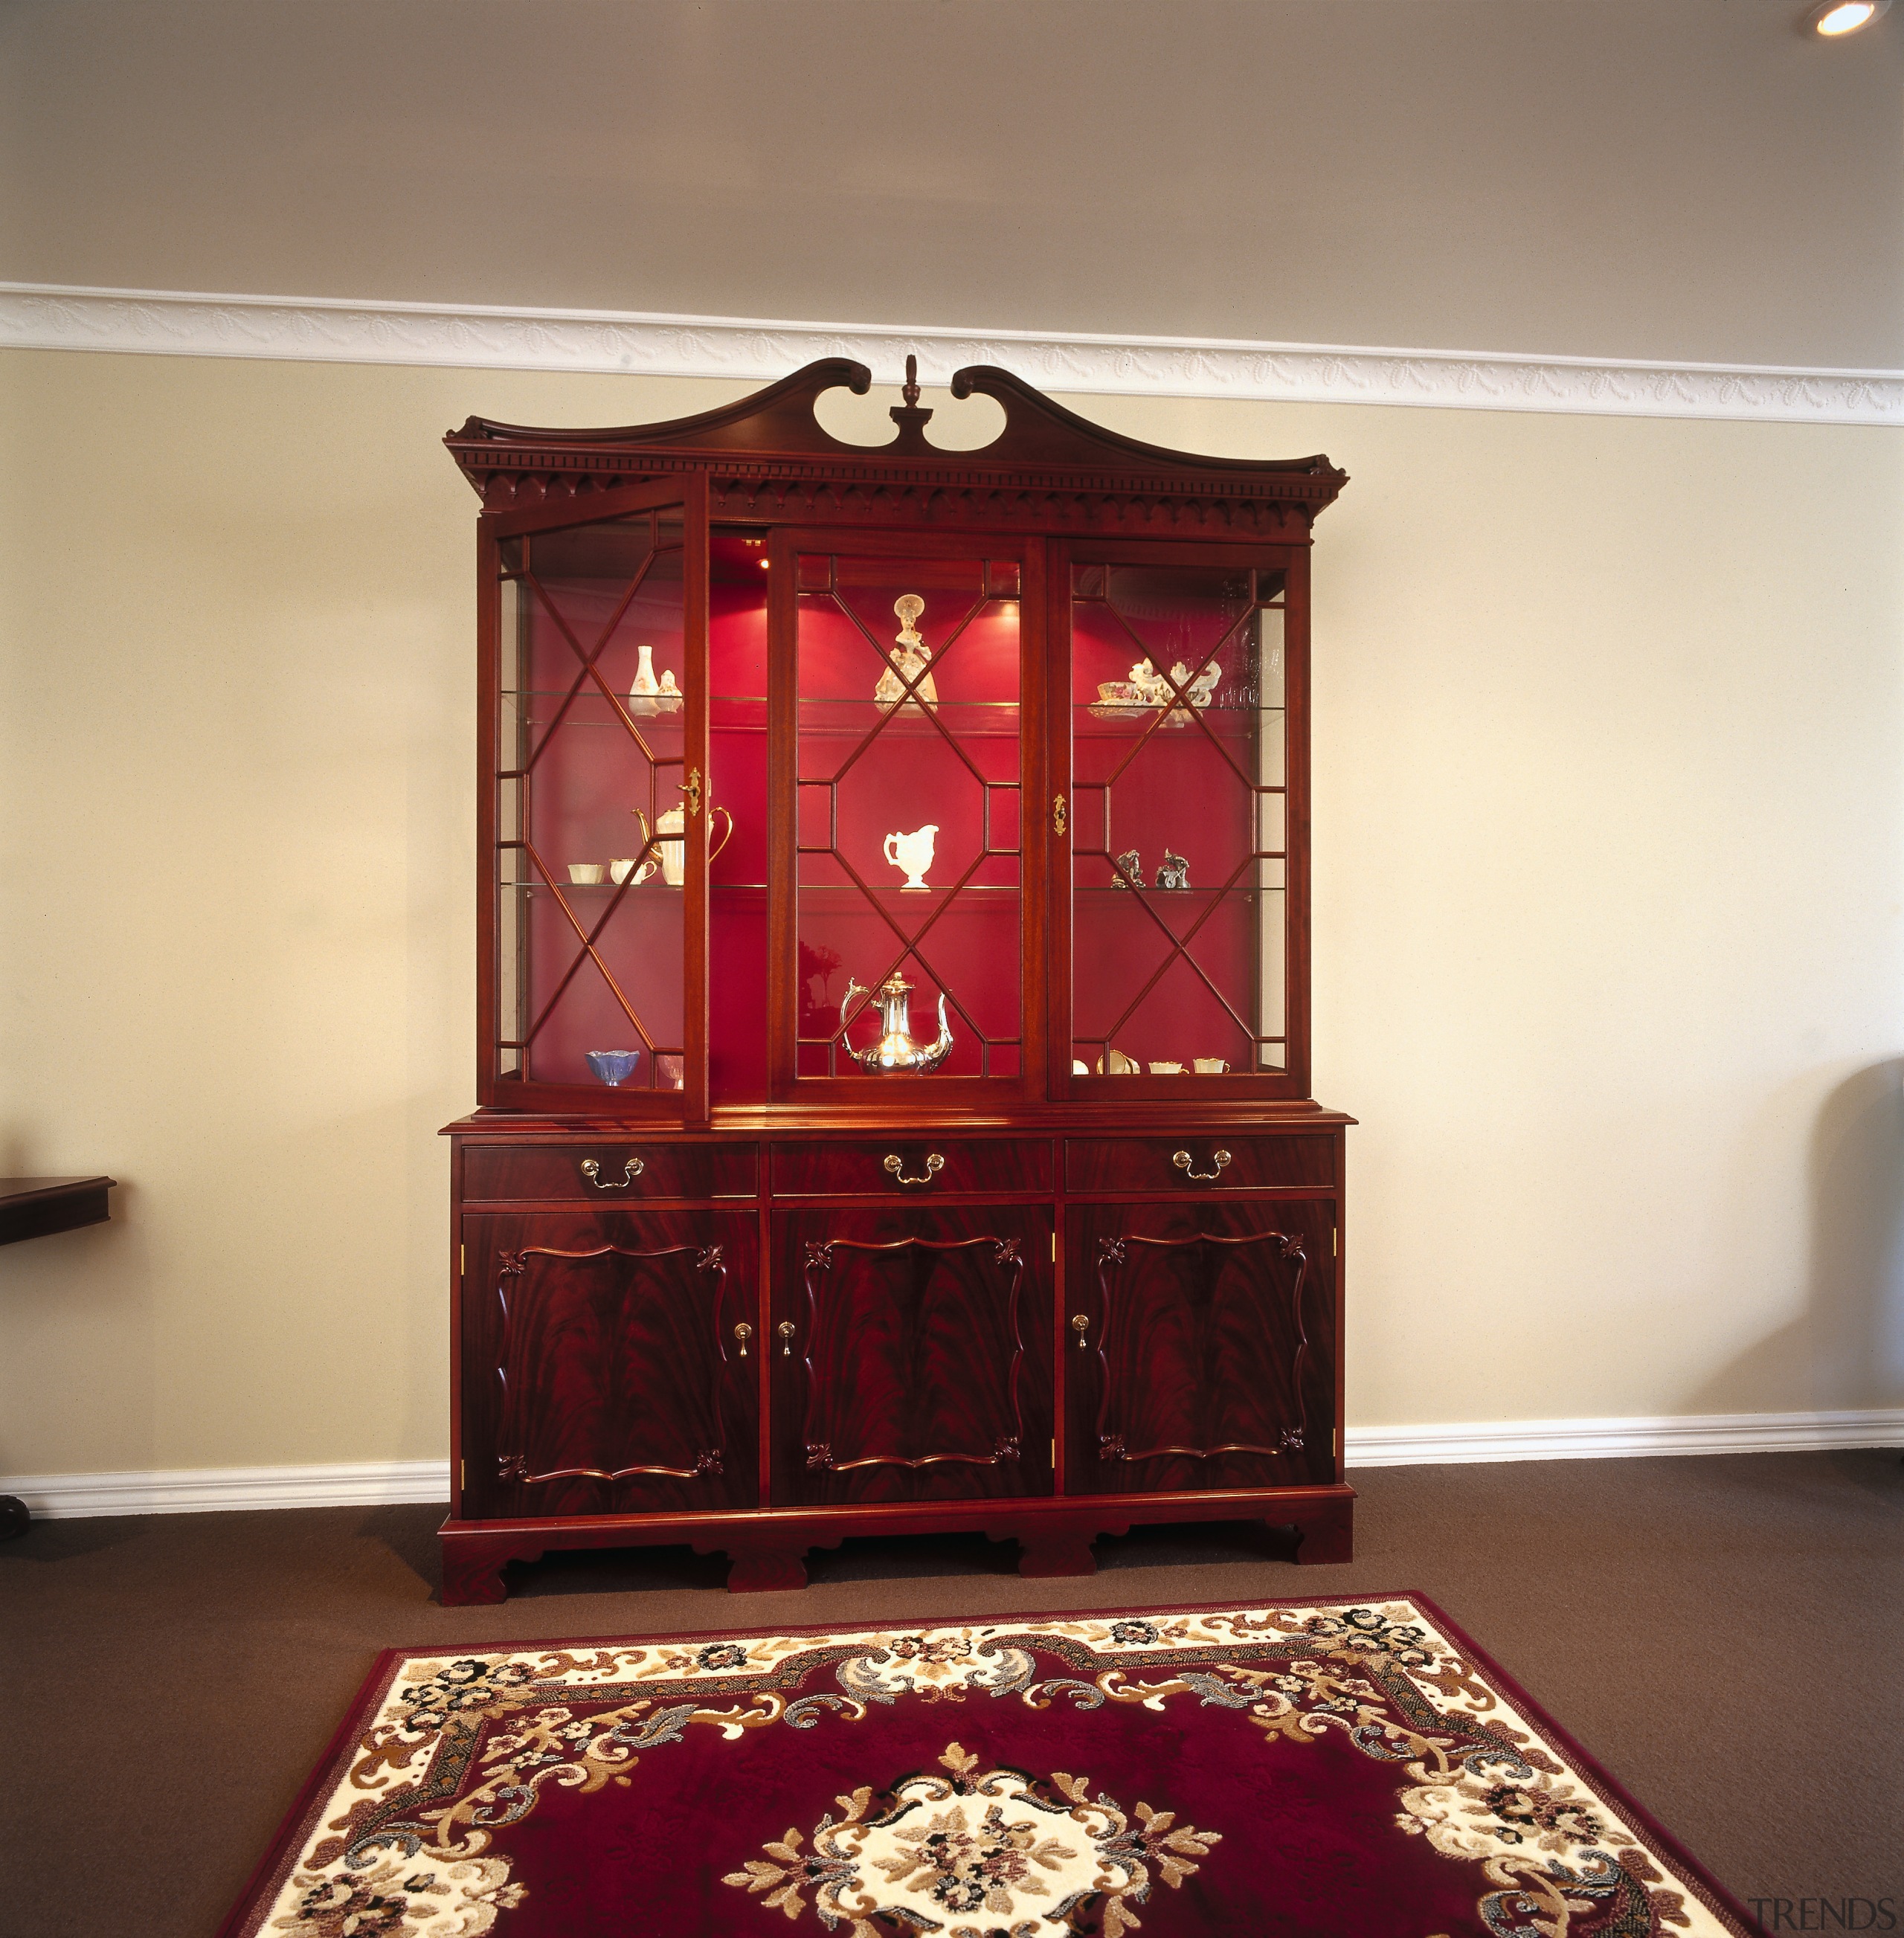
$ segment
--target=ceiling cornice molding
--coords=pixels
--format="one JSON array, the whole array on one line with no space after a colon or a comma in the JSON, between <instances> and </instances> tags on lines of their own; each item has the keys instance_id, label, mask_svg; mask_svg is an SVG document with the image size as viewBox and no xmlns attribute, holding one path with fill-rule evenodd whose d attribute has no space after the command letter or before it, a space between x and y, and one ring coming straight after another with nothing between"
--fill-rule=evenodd
<instances>
[{"instance_id":1,"label":"ceiling cornice molding","mask_svg":"<svg viewBox=\"0 0 1904 1938\"><path fill-rule=\"evenodd\" d=\"M39 349L604 374L642 374L770 381L821 356L865 362L882 381L895 381L905 355L916 355L924 381L942 384L965 365L996 364L1049 393L1342 403L1863 426L1904 424L1904 372L1792 369L1191 339L922 328L673 315L108 290L0 282L0 345Z\"/></svg>"}]
</instances>

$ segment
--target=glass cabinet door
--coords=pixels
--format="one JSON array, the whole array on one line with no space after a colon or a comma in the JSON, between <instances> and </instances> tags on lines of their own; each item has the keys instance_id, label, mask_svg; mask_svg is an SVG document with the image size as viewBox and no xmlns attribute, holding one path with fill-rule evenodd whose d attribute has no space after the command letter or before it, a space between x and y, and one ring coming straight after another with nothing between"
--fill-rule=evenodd
<instances>
[{"instance_id":1,"label":"glass cabinet door","mask_svg":"<svg viewBox=\"0 0 1904 1938\"><path fill-rule=\"evenodd\" d=\"M483 767L481 1025L486 1062L480 1100L493 1106L694 1117L706 1111L707 526L703 480L618 490L612 515L579 515L572 503L483 518Z\"/></svg>"},{"instance_id":2,"label":"glass cabinet door","mask_svg":"<svg viewBox=\"0 0 1904 1938\"><path fill-rule=\"evenodd\" d=\"M894 1096L1022 1092L1034 1064L1027 1040L1024 609L1030 608L1025 554L1008 543L978 548L846 534L779 534L775 544L776 873L791 889L779 900L783 1003L773 1053L776 1094L791 1096L813 1083L873 1085Z\"/></svg>"},{"instance_id":3,"label":"glass cabinet door","mask_svg":"<svg viewBox=\"0 0 1904 1938\"><path fill-rule=\"evenodd\" d=\"M1052 1074L1075 1096L1302 1095L1301 857L1289 803L1301 798L1300 643L1289 594L1304 557L1292 551L1253 557L1195 546L1077 546L1068 554L1069 697L1056 770L1069 773L1069 895L1060 915L1060 958L1068 956L1068 1077L1061 1065Z\"/></svg>"}]
</instances>

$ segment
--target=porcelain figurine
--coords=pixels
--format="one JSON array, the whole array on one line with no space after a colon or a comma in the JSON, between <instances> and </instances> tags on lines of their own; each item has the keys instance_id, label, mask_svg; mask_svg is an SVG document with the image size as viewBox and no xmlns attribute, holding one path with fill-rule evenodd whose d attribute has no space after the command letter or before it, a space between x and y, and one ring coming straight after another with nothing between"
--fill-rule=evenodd
<instances>
[{"instance_id":1,"label":"porcelain figurine","mask_svg":"<svg viewBox=\"0 0 1904 1938\"><path fill-rule=\"evenodd\" d=\"M1209 707L1222 668L1213 661L1192 678L1189 667L1180 660L1171 668L1171 676L1193 706L1201 709Z\"/></svg>"},{"instance_id":2,"label":"porcelain figurine","mask_svg":"<svg viewBox=\"0 0 1904 1938\"><path fill-rule=\"evenodd\" d=\"M1134 848L1119 855L1115 861L1113 887L1128 889L1141 885L1143 878L1140 852Z\"/></svg>"},{"instance_id":3,"label":"porcelain figurine","mask_svg":"<svg viewBox=\"0 0 1904 1938\"><path fill-rule=\"evenodd\" d=\"M1155 886L1161 890L1185 890L1190 887L1186 859L1172 852L1167 846L1164 861L1157 873Z\"/></svg>"},{"instance_id":4,"label":"porcelain figurine","mask_svg":"<svg viewBox=\"0 0 1904 1938\"><path fill-rule=\"evenodd\" d=\"M938 1036L930 1045L919 1043L911 1034L909 998L913 986L897 971L882 984L875 999L881 1014L881 1034L875 1043L864 1050L855 1047L847 1036L849 1010L855 998L872 993L849 976L848 989L840 1005L841 1041L848 1053L863 1070L872 1074L928 1074L937 1068L952 1047L953 1037L947 1020L945 997L942 991L937 1002Z\"/></svg>"},{"instance_id":5,"label":"porcelain figurine","mask_svg":"<svg viewBox=\"0 0 1904 1938\"><path fill-rule=\"evenodd\" d=\"M902 884L902 891L925 892L930 887L923 877L934 861L937 824L927 824L910 834L891 833L885 836L884 852L888 864L904 870L906 878Z\"/></svg>"},{"instance_id":6,"label":"porcelain figurine","mask_svg":"<svg viewBox=\"0 0 1904 1938\"><path fill-rule=\"evenodd\" d=\"M1151 661L1146 658L1131 667L1128 678L1128 689L1134 701L1143 706L1162 706L1172 697L1167 682L1156 672Z\"/></svg>"},{"instance_id":7,"label":"porcelain figurine","mask_svg":"<svg viewBox=\"0 0 1904 1938\"><path fill-rule=\"evenodd\" d=\"M881 676L875 689L875 700L882 705L893 706L906 696L906 688L931 662L931 652L915 628L915 621L922 615L925 602L918 595L907 593L897 600L893 609L902 626L893 648L888 652L891 664ZM936 686L931 673L924 673L911 696L926 705L937 705Z\"/></svg>"}]
</instances>

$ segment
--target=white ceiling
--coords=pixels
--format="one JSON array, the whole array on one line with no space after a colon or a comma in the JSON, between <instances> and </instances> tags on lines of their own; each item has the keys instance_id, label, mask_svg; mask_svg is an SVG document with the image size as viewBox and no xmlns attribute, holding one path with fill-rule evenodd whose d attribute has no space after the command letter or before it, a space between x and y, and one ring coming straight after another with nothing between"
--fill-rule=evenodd
<instances>
[{"instance_id":1,"label":"white ceiling","mask_svg":"<svg viewBox=\"0 0 1904 1938\"><path fill-rule=\"evenodd\" d=\"M1904 366L1904 7L1850 41L1822 44L1794 30L1802 0L0 0L0 275L14 281L199 290L1859 368Z\"/></svg>"}]
</instances>

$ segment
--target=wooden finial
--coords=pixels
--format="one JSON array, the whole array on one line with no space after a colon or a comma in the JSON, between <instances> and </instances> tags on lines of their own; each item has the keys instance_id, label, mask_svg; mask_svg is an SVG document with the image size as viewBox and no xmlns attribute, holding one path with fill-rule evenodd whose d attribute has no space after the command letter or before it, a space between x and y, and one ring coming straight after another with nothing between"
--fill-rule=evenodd
<instances>
[{"instance_id":1,"label":"wooden finial","mask_svg":"<svg viewBox=\"0 0 1904 1938\"><path fill-rule=\"evenodd\" d=\"M932 412L919 406L921 388L917 379L917 360L916 354L908 354L906 359L906 380L902 389L903 405L892 407L888 413L900 428L900 436L893 448L924 451L929 448L922 438L922 427L932 415Z\"/></svg>"}]
</instances>

